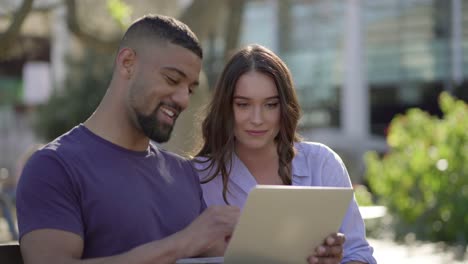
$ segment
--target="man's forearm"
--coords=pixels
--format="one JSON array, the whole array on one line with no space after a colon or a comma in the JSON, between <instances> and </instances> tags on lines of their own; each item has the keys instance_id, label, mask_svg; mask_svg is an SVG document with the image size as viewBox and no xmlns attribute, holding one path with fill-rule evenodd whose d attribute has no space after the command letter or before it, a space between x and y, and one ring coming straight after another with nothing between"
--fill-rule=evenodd
<instances>
[{"instance_id":1,"label":"man's forearm","mask_svg":"<svg viewBox=\"0 0 468 264\"><path fill-rule=\"evenodd\" d=\"M184 245L178 240L173 235L164 239L148 243L135 248L126 253L110 257L99 259L82 260L75 263L69 263L72 264L126 264L130 263L135 264L152 264L156 263L161 264L173 264L178 259L185 257L183 253L184 249Z\"/></svg>"},{"instance_id":2,"label":"man's forearm","mask_svg":"<svg viewBox=\"0 0 468 264\"><path fill-rule=\"evenodd\" d=\"M202 257L218 257L223 256L225 252L227 247L227 241L226 243L225 239L220 239L208 250L204 252L199 256Z\"/></svg>"},{"instance_id":3,"label":"man's forearm","mask_svg":"<svg viewBox=\"0 0 468 264\"><path fill-rule=\"evenodd\" d=\"M76 251L68 249L51 247L38 245L32 249L31 241L24 241L22 247L26 246L23 251L23 258L25 264L98 264L152 264L156 263L167 264L173 264L177 259L187 257L186 250L188 246L188 242L182 237L175 234L160 240L151 242L134 248L127 252L109 257L86 259L81 259L81 254Z\"/></svg>"}]
</instances>

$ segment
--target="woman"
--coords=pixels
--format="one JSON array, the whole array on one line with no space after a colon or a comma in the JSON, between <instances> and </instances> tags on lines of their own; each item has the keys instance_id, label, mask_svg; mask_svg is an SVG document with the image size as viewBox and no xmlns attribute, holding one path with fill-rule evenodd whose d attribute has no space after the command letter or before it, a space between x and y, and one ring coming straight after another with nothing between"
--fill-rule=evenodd
<instances>
[{"instance_id":1,"label":"woman","mask_svg":"<svg viewBox=\"0 0 468 264\"><path fill-rule=\"evenodd\" d=\"M300 113L300 108L290 73L283 61L271 51L259 45L250 45L235 53L225 67L216 86L213 97L202 125L202 130L204 142L194 161L195 166L200 174L205 201L208 206L219 204L231 204L242 208L251 189L258 184L271 184L351 187L351 183L346 169L339 156L326 146L321 144L302 141L296 131ZM349 207L340 230L346 238L342 263L376 263L372 255L373 250L366 241L364 224L354 199Z\"/></svg>"}]
</instances>

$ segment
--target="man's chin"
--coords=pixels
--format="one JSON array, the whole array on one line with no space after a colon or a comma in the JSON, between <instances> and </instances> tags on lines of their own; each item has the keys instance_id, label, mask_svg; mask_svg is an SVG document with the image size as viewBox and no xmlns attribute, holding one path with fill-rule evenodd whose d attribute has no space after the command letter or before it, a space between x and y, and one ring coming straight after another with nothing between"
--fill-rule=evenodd
<instances>
[{"instance_id":1,"label":"man's chin","mask_svg":"<svg viewBox=\"0 0 468 264\"><path fill-rule=\"evenodd\" d=\"M138 120L142 131L149 139L158 143L163 143L167 142L170 138L174 126L175 120L170 124L161 120L156 119L158 118L152 118L146 117L140 114Z\"/></svg>"},{"instance_id":2,"label":"man's chin","mask_svg":"<svg viewBox=\"0 0 468 264\"><path fill-rule=\"evenodd\" d=\"M168 128L170 129L163 129L163 131L160 130L155 133L152 133L151 135L147 136L152 140L158 143L163 143L167 142L170 139L172 131L172 127Z\"/></svg>"}]
</instances>

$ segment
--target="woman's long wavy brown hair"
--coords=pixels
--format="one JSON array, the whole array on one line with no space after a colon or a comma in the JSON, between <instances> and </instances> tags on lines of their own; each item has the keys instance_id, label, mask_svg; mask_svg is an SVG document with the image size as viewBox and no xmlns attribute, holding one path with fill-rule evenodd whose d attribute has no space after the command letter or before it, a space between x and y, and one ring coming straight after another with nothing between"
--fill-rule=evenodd
<instances>
[{"instance_id":1,"label":"woman's long wavy brown hair","mask_svg":"<svg viewBox=\"0 0 468 264\"><path fill-rule=\"evenodd\" d=\"M209 176L200 182L204 183L209 182L217 176L221 175L223 183L222 195L225 202L229 204L226 194L228 190L229 175L231 170L231 160L235 145L234 126L233 98L237 81L243 74L253 71L259 72L272 77L275 82L279 94L280 110L280 129L276 139L279 164L278 173L284 185L291 185L292 171L292 160L295 155L294 143L300 140L296 130L301 111L290 72L284 62L270 50L260 45L249 45L235 53L227 63L216 85L212 99L207 109L207 114L202 124L202 134L204 142L196 155L205 159L195 159L195 162L208 163L204 169L210 172Z\"/></svg>"}]
</instances>

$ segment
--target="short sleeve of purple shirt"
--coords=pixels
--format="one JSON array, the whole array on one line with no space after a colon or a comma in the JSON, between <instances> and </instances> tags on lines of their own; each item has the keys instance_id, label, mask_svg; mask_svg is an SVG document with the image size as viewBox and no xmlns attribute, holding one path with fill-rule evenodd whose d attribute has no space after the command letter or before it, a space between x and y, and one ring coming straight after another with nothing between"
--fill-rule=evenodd
<instances>
[{"instance_id":1,"label":"short sleeve of purple shirt","mask_svg":"<svg viewBox=\"0 0 468 264\"><path fill-rule=\"evenodd\" d=\"M83 237L83 229L84 225L80 214L80 210L79 198L73 190L73 185L63 166L56 157L47 154L47 152L33 155L25 167L21 180L23 184L18 185L18 195L17 199L19 220L20 231L22 235L36 229L47 227L51 227L75 233Z\"/></svg>"}]
</instances>

